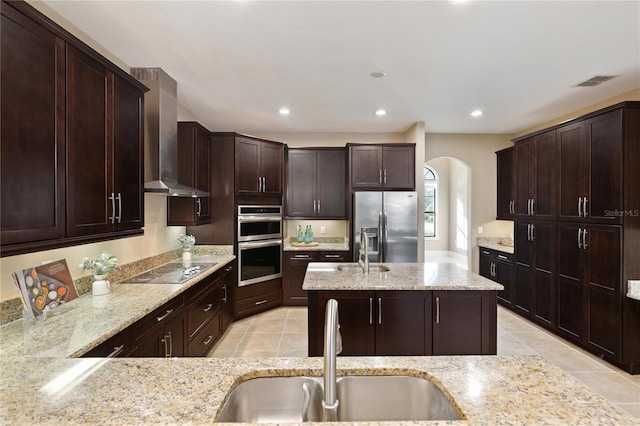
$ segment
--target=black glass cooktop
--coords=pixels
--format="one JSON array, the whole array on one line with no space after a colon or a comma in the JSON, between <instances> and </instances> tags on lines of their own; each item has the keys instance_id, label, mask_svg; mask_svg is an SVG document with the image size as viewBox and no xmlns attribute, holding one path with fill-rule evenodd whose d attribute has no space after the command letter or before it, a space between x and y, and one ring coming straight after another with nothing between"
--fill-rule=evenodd
<instances>
[{"instance_id":1,"label":"black glass cooktop","mask_svg":"<svg viewBox=\"0 0 640 426\"><path fill-rule=\"evenodd\" d=\"M135 276L129 278L120 282L125 284L129 283L134 284L178 284L183 283L195 277L217 264L215 263L194 263L189 267L185 267L179 262L175 262L164 265Z\"/></svg>"}]
</instances>

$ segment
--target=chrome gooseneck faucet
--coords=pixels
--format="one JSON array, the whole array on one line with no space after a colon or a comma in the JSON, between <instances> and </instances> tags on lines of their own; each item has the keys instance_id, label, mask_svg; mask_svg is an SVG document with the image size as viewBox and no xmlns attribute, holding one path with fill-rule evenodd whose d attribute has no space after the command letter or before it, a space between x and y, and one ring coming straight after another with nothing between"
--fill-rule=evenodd
<instances>
[{"instance_id":1,"label":"chrome gooseneck faucet","mask_svg":"<svg viewBox=\"0 0 640 426\"><path fill-rule=\"evenodd\" d=\"M335 299L330 299L327 303L326 308L325 323L324 346L324 398L322 402L323 412L323 421L337 421L337 412L339 403L336 393L336 362L337 356L342 350L342 340L339 328L338 303Z\"/></svg>"},{"instance_id":2,"label":"chrome gooseneck faucet","mask_svg":"<svg viewBox=\"0 0 640 426\"><path fill-rule=\"evenodd\" d=\"M369 240L366 228L362 227L360 234L360 246L358 260L358 264L362 269L364 274L368 274L370 269L369 266ZM364 256L364 260L362 259Z\"/></svg>"}]
</instances>

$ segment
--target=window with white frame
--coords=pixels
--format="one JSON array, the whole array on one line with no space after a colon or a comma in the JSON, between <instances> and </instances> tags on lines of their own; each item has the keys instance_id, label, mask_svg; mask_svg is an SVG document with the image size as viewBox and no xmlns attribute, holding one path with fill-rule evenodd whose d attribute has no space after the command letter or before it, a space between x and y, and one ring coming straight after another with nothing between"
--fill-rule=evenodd
<instances>
[{"instance_id":1,"label":"window with white frame","mask_svg":"<svg viewBox=\"0 0 640 426\"><path fill-rule=\"evenodd\" d=\"M425 237L436 238L436 204L437 182L437 177L433 169L425 165L424 170L424 233Z\"/></svg>"}]
</instances>

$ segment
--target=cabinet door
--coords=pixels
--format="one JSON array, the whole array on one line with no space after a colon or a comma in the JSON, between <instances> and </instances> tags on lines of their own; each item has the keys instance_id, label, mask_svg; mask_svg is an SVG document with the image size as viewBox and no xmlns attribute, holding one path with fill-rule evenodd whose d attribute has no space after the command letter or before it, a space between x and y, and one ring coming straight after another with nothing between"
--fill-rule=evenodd
<instances>
[{"instance_id":1,"label":"cabinet door","mask_svg":"<svg viewBox=\"0 0 640 426\"><path fill-rule=\"evenodd\" d=\"M577 342L584 340L584 293L583 289L584 267L584 251L582 247L582 232L584 228L581 224L567 223L558 223L558 249L557 296L557 329L562 336Z\"/></svg>"},{"instance_id":2,"label":"cabinet door","mask_svg":"<svg viewBox=\"0 0 640 426\"><path fill-rule=\"evenodd\" d=\"M67 125L67 235L72 236L103 233L112 231L115 220L117 202L114 195L112 160L113 156L112 131L113 105L113 74L101 64L68 44L67 49L66 113Z\"/></svg>"},{"instance_id":3,"label":"cabinet door","mask_svg":"<svg viewBox=\"0 0 640 426\"><path fill-rule=\"evenodd\" d=\"M579 221L583 211L580 201L581 197L587 196L585 187L586 175L585 140L585 134L584 121L558 128L557 133L558 163L558 180L559 184L558 205L558 220L564 220Z\"/></svg>"},{"instance_id":4,"label":"cabinet door","mask_svg":"<svg viewBox=\"0 0 640 426\"><path fill-rule=\"evenodd\" d=\"M315 194L318 201L317 212L318 217L339 219L346 218L346 199L345 195L346 185L346 152L343 148L338 150L320 150L316 152L317 160L317 171L315 183Z\"/></svg>"},{"instance_id":5,"label":"cabinet door","mask_svg":"<svg viewBox=\"0 0 640 426\"><path fill-rule=\"evenodd\" d=\"M144 227L144 217L143 204L144 200L143 161L143 93L132 85L121 78L115 78L113 153L113 165L114 191L116 195L116 209L115 230L138 229Z\"/></svg>"},{"instance_id":6,"label":"cabinet door","mask_svg":"<svg viewBox=\"0 0 640 426\"><path fill-rule=\"evenodd\" d=\"M621 255L622 251L621 240L621 228L617 226L591 226L586 229L588 233L584 240L587 246L585 250L588 254L588 273L586 278L587 304L587 344L599 353L619 361L620 351L621 321L622 315L621 310L622 290Z\"/></svg>"},{"instance_id":7,"label":"cabinet door","mask_svg":"<svg viewBox=\"0 0 640 426\"><path fill-rule=\"evenodd\" d=\"M194 184L197 189L207 192L211 192L210 185L210 137L209 132L202 128L198 127L195 144L194 173ZM210 206L209 197L204 197L196 199L196 216L198 224L210 223Z\"/></svg>"},{"instance_id":8,"label":"cabinet door","mask_svg":"<svg viewBox=\"0 0 640 426\"><path fill-rule=\"evenodd\" d=\"M501 291L497 291L497 297L501 304L510 307L512 306L514 285L513 287L513 264L503 261L496 261L495 264L496 278L495 280L505 288Z\"/></svg>"},{"instance_id":9,"label":"cabinet door","mask_svg":"<svg viewBox=\"0 0 640 426\"><path fill-rule=\"evenodd\" d=\"M374 189L378 188L382 188L382 171L383 167L382 158L382 147L373 145L371 146L350 146L351 185L352 189L370 188Z\"/></svg>"},{"instance_id":10,"label":"cabinet door","mask_svg":"<svg viewBox=\"0 0 640 426\"><path fill-rule=\"evenodd\" d=\"M587 156L589 169L587 184L589 186L586 210L587 221L592 223L596 222L600 223L617 224L622 223L622 216L610 212L624 210L622 178L623 169L622 164L622 110L619 109L590 119L585 122L588 155Z\"/></svg>"},{"instance_id":11,"label":"cabinet door","mask_svg":"<svg viewBox=\"0 0 640 426\"><path fill-rule=\"evenodd\" d=\"M484 277L493 280L494 278L492 272L492 251L484 248L480 248L479 267L479 274Z\"/></svg>"},{"instance_id":12,"label":"cabinet door","mask_svg":"<svg viewBox=\"0 0 640 426\"><path fill-rule=\"evenodd\" d=\"M316 293L314 310L315 314L313 318L310 317L309 356L322 356L324 345L323 338L326 304L329 299L336 299L338 303L340 330L342 336L343 350L340 355L345 356L373 355L375 351L374 306L374 292L362 291L341 291L335 292L321 291Z\"/></svg>"},{"instance_id":13,"label":"cabinet door","mask_svg":"<svg viewBox=\"0 0 640 426\"><path fill-rule=\"evenodd\" d=\"M418 356L431 354L431 303L430 292L424 291L415 292L407 291L387 291L375 293L375 355Z\"/></svg>"},{"instance_id":14,"label":"cabinet door","mask_svg":"<svg viewBox=\"0 0 640 426\"><path fill-rule=\"evenodd\" d=\"M384 146L382 149L383 153L382 156L383 160L382 175L383 188L388 189L415 190L415 148L406 146L398 147Z\"/></svg>"},{"instance_id":15,"label":"cabinet door","mask_svg":"<svg viewBox=\"0 0 640 426\"><path fill-rule=\"evenodd\" d=\"M2 185L0 207L1 240L3 245L65 237L65 127L64 114L65 42L14 10L9 3L3 3L0 28L1 46L1 108L0 137L2 141L0 159L0 181Z\"/></svg>"},{"instance_id":16,"label":"cabinet door","mask_svg":"<svg viewBox=\"0 0 640 426\"><path fill-rule=\"evenodd\" d=\"M461 355L496 354L496 291L433 291L433 298L434 309L433 316L433 355Z\"/></svg>"},{"instance_id":17,"label":"cabinet door","mask_svg":"<svg viewBox=\"0 0 640 426\"><path fill-rule=\"evenodd\" d=\"M530 216L530 201L533 197L532 189L533 185L533 166L535 150L535 146L534 137L520 142L515 145L516 167L516 215L523 217Z\"/></svg>"},{"instance_id":18,"label":"cabinet door","mask_svg":"<svg viewBox=\"0 0 640 426\"><path fill-rule=\"evenodd\" d=\"M264 185L263 192L267 194L276 195L282 195L283 169L283 156L284 150L282 144L263 142L261 145L260 163L261 175L264 180Z\"/></svg>"},{"instance_id":19,"label":"cabinet door","mask_svg":"<svg viewBox=\"0 0 640 426\"><path fill-rule=\"evenodd\" d=\"M315 180L317 171L316 152L311 150L300 150L290 149L288 153L287 194L286 201L286 214L290 217L313 217L316 213L316 203Z\"/></svg>"},{"instance_id":20,"label":"cabinet door","mask_svg":"<svg viewBox=\"0 0 640 426\"><path fill-rule=\"evenodd\" d=\"M260 141L237 137L235 143L235 192L241 194L255 194L260 192L260 184L259 177L261 177L260 162Z\"/></svg>"},{"instance_id":21,"label":"cabinet door","mask_svg":"<svg viewBox=\"0 0 640 426\"><path fill-rule=\"evenodd\" d=\"M235 265L232 263L225 266L224 272L221 278L221 288L220 286L222 305L222 312L221 323L222 333L224 333L233 320L233 303L234 299L233 297L237 274L236 273Z\"/></svg>"},{"instance_id":22,"label":"cabinet door","mask_svg":"<svg viewBox=\"0 0 640 426\"><path fill-rule=\"evenodd\" d=\"M497 214L497 219L513 219L514 215L515 201L515 150L513 147L497 152Z\"/></svg>"},{"instance_id":23,"label":"cabinet door","mask_svg":"<svg viewBox=\"0 0 640 426\"><path fill-rule=\"evenodd\" d=\"M556 131L552 131L536 136L535 140L534 175L533 186L534 184L534 194L532 203L532 210L536 219L554 220L555 216L556 192L556 157L557 153L556 142Z\"/></svg>"},{"instance_id":24,"label":"cabinet door","mask_svg":"<svg viewBox=\"0 0 640 426\"><path fill-rule=\"evenodd\" d=\"M307 293L302 287L307 267L309 262L315 261L315 257L314 253L296 252L287 252L283 280L283 305L307 305Z\"/></svg>"},{"instance_id":25,"label":"cabinet door","mask_svg":"<svg viewBox=\"0 0 640 426\"><path fill-rule=\"evenodd\" d=\"M534 258L535 266L533 270L534 275L533 280L533 310L534 317L538 322L555 328L555 296L556 292L555 281L556 244L555 229L555 222L539 221L535 221L533 225L532 235L534 248Z\"/></svg>"}]
</instances>

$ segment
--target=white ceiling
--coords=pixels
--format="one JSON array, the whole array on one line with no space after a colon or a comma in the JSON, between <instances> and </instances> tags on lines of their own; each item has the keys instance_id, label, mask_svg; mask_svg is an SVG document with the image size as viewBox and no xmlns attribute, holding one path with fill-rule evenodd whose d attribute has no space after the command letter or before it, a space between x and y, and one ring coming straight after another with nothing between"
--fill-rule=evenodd
<instances>
[{"instance_id":1,"label":"white ceiling","mask_svg":"<svg viewBox=\"0 0 640 426\"><path fill-rule=\"evenodd\" d=\"M212 131L267 132L401 132L417 121L424 121L428 132L465 133L512 133L640 87L640 1L479 1L457 4L440 1L49 1L43 2L132 67L161 67L178 81L179 101ZM619 75L614 79L589 89L574 86L596 75ZM469 113L478 107L486 113L479 119L470 118ZM289 117L281 117L277 111L282 105L292 109ZM388 74L379 80L369 76L376 69ZM373 115L378 107L389 111L383 118Z\"/></svg>"}]
</instances>

